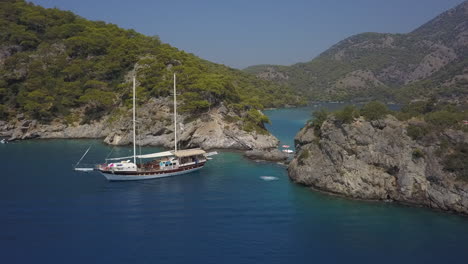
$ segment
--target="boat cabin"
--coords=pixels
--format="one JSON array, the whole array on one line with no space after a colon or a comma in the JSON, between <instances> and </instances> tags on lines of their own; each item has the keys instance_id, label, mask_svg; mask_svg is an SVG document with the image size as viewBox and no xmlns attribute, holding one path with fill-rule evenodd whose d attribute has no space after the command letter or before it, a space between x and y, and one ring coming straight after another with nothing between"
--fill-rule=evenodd
<instances>
[{"instance_id":1,"label":"boat cabin","mask_svg":"<svg viewBox=\"0 0 468 264\"><path fill-rule=\"evenodd\" d=\"M115 163L111 163L107 165L105 169L113 171L137 171L137 166L129 160L124 160L126 161L122 161Z\"/></svg>"},{"instance_id":2,"label":"boat cabin","mask_svg":"<svg viewBox=\"0 0 468 264\"><path fill-rule=\"evenodd\" d=\"M106 171L126 171L130 172L141 171L148 171L171 170L187 166L191 166L206 162L205 151L201 149L187 149L185 150L160 152L136 156L137 159L153 159L152 161L136 164L128 160L112 163L100 165L99 169ZM132 157L113 158L107 160L118 160L130 158L134 158Z\"/></svg>"}]
</instances>

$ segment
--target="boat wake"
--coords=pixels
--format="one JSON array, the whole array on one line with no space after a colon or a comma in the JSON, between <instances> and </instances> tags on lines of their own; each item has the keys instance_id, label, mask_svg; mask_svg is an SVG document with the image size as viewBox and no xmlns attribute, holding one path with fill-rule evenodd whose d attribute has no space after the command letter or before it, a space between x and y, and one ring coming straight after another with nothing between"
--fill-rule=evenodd
<instances>
[{"instance_id":1,"label":"boat wake","mask_svg":"<svg viewBox=\"0 0 468 264\"><path fill-rule=\"evenodd\" d=\"M265 181L271 181L278 180L278 177L270 176L260 176L261 179Z\"/></svg>"}]
</instances>

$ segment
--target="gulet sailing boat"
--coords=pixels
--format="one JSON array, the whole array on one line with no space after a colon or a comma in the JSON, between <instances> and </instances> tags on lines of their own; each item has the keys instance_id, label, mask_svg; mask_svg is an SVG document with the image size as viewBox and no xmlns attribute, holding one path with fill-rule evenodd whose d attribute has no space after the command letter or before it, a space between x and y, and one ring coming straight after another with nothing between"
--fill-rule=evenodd
<instances>
[{"instance_id":1,"label":"gulet sailing boat","mask_svg":"<svg viewBox=\"0 0 468 264\"><path fill-rule=\"evenodd\" d=\"M199 170L204 167L208 159L207 157L218 153L215 152L207 153L202 149L198 148L178 150L177 145L177 110L176 87L176 76L174 73L174 150L140 155L136 155L136 123L135 116L136 94L135 90L136 82L135 77L133 79L133 156L106 159L106 163L98 165L93 169L99 171L108 181L116 181L139 180L159 178L184 174ZM151 159L151 161L138 164L136 158L143 159ZM76 169L74 170L87 171L84 169Z\"/></svg>"}]
</instances>

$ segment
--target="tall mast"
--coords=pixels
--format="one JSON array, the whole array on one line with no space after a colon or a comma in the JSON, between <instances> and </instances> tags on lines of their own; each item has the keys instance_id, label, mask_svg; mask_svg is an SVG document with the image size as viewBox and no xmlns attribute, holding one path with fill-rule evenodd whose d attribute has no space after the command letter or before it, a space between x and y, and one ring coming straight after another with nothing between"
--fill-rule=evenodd
<instances>
[{"instance_id":1,"label":"tall mast","mask_svg":"<svg viewBox=\"0 0 468 264\"><path fill-rule=\"evenodd\" d=\"M135 111L136 103L136 79L134 74L133 79L133 148L134 164L136 164L136 109Z\"/></svg>"},{"instance_id":2,"label":"tall mast","mask_svg":"<svg viewBox=\"0 0 468 264\"><path fill-rule=\"evenodd\" d=\"M177 112L176 93L176 75L174 72L174 139L175 151L177 151Z\"/></svg>"}]
</instances>

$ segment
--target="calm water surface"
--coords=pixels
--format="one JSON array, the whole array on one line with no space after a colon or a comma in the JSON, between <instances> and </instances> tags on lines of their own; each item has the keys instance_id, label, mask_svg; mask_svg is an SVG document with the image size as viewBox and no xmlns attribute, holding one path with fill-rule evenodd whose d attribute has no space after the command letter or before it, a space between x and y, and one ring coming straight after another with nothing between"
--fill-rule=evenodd
<instances>
[{"instance_id":1,"label":"calm water surface","mask_svg":"<svg viewBox=\"0 0 468 264\"><path fill-rule=\"evenodd\" d=\"M245 159L238 153L224 152L217 156L201 171L186 175L169 178L134 182L107 182L101 175L93 173L82 174L71 171L71 167L91 143L95 145L84 161L98 162L108 155L111 148L93 140L39 140L0 145L0 250L2 263L270 263L461 263L468 259L468 218L419 208L413 208L391 204L353 201L317 193L289 182L285 168L279 165L253 162ZM266 111L273 123L269 128L285 144L293 145L293 137L310 117L311 107ZM128 155L130 148L114 148L113 156ZM274 180L265 181L261 176L274 176ZM151 152L152 148L143 148L142 152Z\"/></svg>"}]
</instances>

